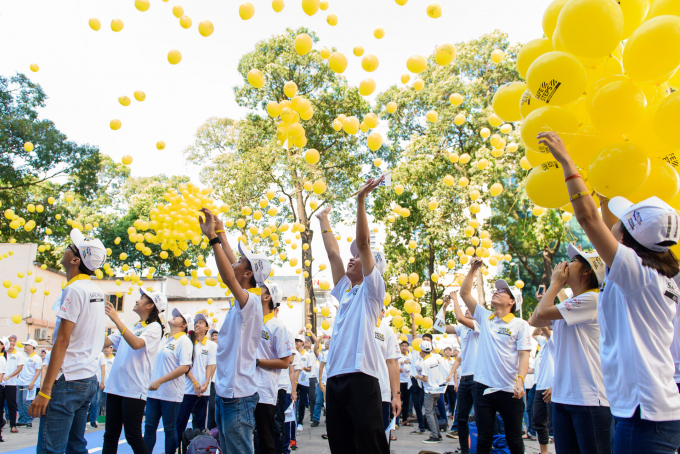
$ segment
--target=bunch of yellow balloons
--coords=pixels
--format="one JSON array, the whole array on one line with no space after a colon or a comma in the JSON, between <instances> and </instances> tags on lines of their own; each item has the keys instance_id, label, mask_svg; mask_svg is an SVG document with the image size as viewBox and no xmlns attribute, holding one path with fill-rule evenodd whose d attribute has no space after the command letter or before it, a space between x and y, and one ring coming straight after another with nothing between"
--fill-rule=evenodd
<instances>
[{"instance_id":1,"label":"bunch of yellow balloons","mask_svg":"<svg viewBox=\"0 0 680 454\"><path fill-rule=\"evenodd\" d=\"M558 132L590 189L607 197L624 196L637 203L653 194L680 209L680 178L677 172L677 151L680 144L680 92L670 92L680 89L680 16L676 0L618 2L614 0L554 0L544 11L542 23L545 38L534 39L523 46L517 57L517 70L525 82L517 81L500 87L492 100L495 113L505 122L522 121L521 135L527 154L520 165L529 171L525 192L538 207L571 209L562 168L552 157L547 147L537 142L536 135L547 130Z\"/></svg>"}]
</instances>

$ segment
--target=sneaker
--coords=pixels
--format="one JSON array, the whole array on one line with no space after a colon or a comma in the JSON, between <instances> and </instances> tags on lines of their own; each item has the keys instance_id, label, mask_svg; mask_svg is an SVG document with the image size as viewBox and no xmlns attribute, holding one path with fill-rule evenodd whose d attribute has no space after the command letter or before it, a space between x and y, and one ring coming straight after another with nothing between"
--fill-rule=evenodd
<instances>
[{"instance_id":1,"label":"sneaker","mask_svg":"<svg viewBox=\"0 0 680 454\"><path fill-rule=\"evenodd\" d=\"M296 440L291 440L290 447L291 450L297 450L298 448Z\"/></svg>"},{"instance_id":2,"label":"sneaker","mask_svg":"<svg viewBox=\"0 0 680 454\"><path fill-rule=\"evenodd\" d=\"M425 440L423 440L423 443L430 444L441 443L442 440L443 439L431 436Z\"/></svg>"},{"instance_id":3,"label":"sneaker","mask_svg":"<svg viewBox=\"0 0 680 454\"><path fill-rule=\"evenodd\" d=\"M297 425L297 430L298 432L303 430L303 426L300 424Z\"/></svg>"},{"instance_id":4,"label":"sneaker","mask_svg":"<svg viewBox=\"0 0 680 454\"><path fill-rule=\"evenodd\" d=\"M319 424L319 422L317 421L312 421L310 425L312 427L317 427Z\"/></svg>"},{"instance_id":5,"label":"sneaker","mask_svg":"<svg viewBox=\"0 0 680 454\"><path fill-rule=\"evenodd\" d=\"M323 439L328 439L328 435L326 434L322 434L321 437Z\"/></svg>"},{"instance_id":6,"label":"sneaker","mask_svg":"<svg viewBox=\"0 0 680 454\"><path fill-rule=\"evenodd\" d=\"M426 431L424 430L417 429L411 432L410 433L410 434L414 434L417 435L426 433Z\"/></svg>"},{"instance_id":7,"label":"sneaker","mask_svg":"<svg viewBox=\"0 0 680 454\"><path fill-rule=\"evenodd\" d=\"M90 426L93 428L98 428L98 426L97 422L90 422Z\"/></svg>"},{"instance_id":8,"label":"sneaker","mask_svg":"<svg viewBox=\"0 0 680 454\"><path fill-rule=\"evenodd\" d=\"M28 423L27 425L26 423L26 428L30 428L34 427L32 425L32 423Z\"/></svg>"},{"instance_id":9,"label":"sneaker","mask_svg":"<svg viewBox=\"0 0 680 454\"><path fill-rule=\"evenodd\" d=\"M446 433L446 437L453 439L457 439L459 438L458 433L458 431L454 431L456 430L452 431L447 434Z\"/></svg>"}]
</instances>

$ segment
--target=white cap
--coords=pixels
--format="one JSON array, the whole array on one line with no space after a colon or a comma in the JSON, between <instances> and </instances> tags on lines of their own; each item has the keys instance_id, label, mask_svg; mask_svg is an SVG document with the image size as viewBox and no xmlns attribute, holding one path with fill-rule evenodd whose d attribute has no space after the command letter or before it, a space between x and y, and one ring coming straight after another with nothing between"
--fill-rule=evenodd
<instances>
[{"instance_id":1,"label":"white cap","mask_svg":"<svg viewBox=\"0 0 680 454\"><path fill-rule=\"evenodd\" d=\"M183 318L187 324L187 331L192 331L194 327L194 325L192 317L187 313L183 314L176 308L175 307L172 311L172 316L175 317L179 316Z\"/></svg>"},{"instance_id":2,"label":"white cap","mask_svg":"<svg viewBox=\"0 0 680 454\"><path fill-rule=\"evenodd\" d=\"M432 349L432 345L430 341L422 341L419 346L422 351L426 352L430 352Z\"/></svg>"},{"instance_id":3,"label":"white cap","mask_svg":"<svg viewBox=\"0 0 680 454\"><path fill-rule=\"evenodd\" d=\"M304 338L300 335L296 335L295 337L295 341L299 341L304 342Z\"/></svg>"},{"instance_id":4,"label":"white cap","mask_svg":"<svg viewBox=\"0 0 680 454\"><path fill-rule=\"evenodd\" d=\"M33 346L35 348L39 347L38 346L37 342L33 339L30 339L25 342L23 342L24 346L29 345Z\"/></svg>"},{"instance_id":5,"label":"white cap","mask_svg":"<svg viewBox=\"0 0 680 454\"><path fill-rule=\"evenodd\" d=\"M159 314L163 313L167 308L167 297L163 293L155 291L149 291L145 289L140 287L140 293L149 297L158 309Z\"/></svg>"},{"instance_id":6,"label":"white cap","mask_svg":"<svg viewBox=\"0 0 680 454\"><path fill-rule=\"evenodd\" d=\"M238 251L249 260L254 276L256 282L259 288L270 275L271 265L269 260L263 253L256 253L248 249L243 242L239 242Z\"/></svg>"},{"instance_id":7,"label":"white cap","mask_svg":"<svg viewBox=\"0 0 680 454\"><path fill-rule=\"evenodd\" d=\"M4 347L5 353L10 347L10 342L8 338L2 337L1 339L0 337L0 342Z\"/></svg>"},{"instance_id":8,"label":"white cap","mask_svg":"<svg viewBox=\"0 0 680 454\"><path fill-rule=\"evenodd\" d=\"M521 308L523 299L522 293L518 288L514 286L510 287L506 281L502 279L495 281L495 286L497 290L506 289L510 291L515 301L515 309L513 312L518 310Z\"/></svg>"},{"instance_id":9,"label":"white cap","mask_svg":"<svg viewBox=\"0 0 680 454\"><path fill-rule=\"evenodd\" d=\"M263 285L267 288L272 299L275 308L280 306L281 302L283 298L284 294L278 285L274 283L265 281Z\"/></svg>"},{"instance_id":10,"label":"white cap","mask_svg":"<svg viewBox=\"0 0 680 454\"><path fill-rule=\"evenodd\" d=\"M598 284L602 284L605 278L605 264L597 252L584 252L579 249L572 244L569 244L568 249L568 253L571 260L577 255L581 255L580 256L587 260L596 276Z\"/></svg>"},{"instance_id":11,"label":"white cap","mask_svg":"<svg viewBox=\"0 0 680 454\"><path fill-rule=\"evenodd\" d=\"M671 245L659 245L664 242L671 242L677 245L680 235L680 217L672 207L658 197L654 196L635 204L623 197L617 196L610 200L608 206L613 215L619 218L627 230L636 241L648 249L658 252L662 252L670 249Z\"/></svg>"},{"instance_id":12,"label":"white cap","mask_svg":"<svg viewBox=\"0 0 680 454\"><path fill-rule=\"evenodd\" d=\"M80 230L75 228L70 231L70 237L74 245L78 250L81 259L86 268L93 271L101 267L105 263L107 255L106 250L103 244L99 239L91 238L86 238Z\"/></svg>"},{"instance_id":13,"label":"white cap","mask_svg":"<svg viewBox=\"0 0 680 454\"><path fill-rule=\"evenodd\" d=\"M386 270L386 258L383 252L376 250L371 250L374 260L374 265L378 270L382 276ZM350 247L350 252L353 257L355 257L359 254L357 245L356 244L356 240L353 240Z\"/></svg>"}]
</instances>

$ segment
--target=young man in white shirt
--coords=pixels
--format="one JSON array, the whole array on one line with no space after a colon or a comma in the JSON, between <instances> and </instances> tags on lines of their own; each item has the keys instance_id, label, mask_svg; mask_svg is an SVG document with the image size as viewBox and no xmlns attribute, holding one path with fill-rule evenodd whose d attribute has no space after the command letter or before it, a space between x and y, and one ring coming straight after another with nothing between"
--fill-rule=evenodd
<instances>
[{"instance_id":1,"label":"young man in white shirt","mask_svg":"<svg viewBox=\"0 0 680 454\"><path fill-rule=\"evenodd\" d=\"M28 394L32 392L41 373L42 367L42 359L39 354L35 351L37 347L37 342L32 339L23 343L24 345L24 356L25 360L23 369L19 375L17 382L19 392L17 397L17 401L19 412L19 419L16 426L25 426L32 429L32 419L27 412L30 405L28 398ZM38 380L38 388L40 383Z\"/></svg>"},{"instance_id":2,"label":"young man in white shirt","mask_svg":"<svg viewBox=\"0 0 680 454\"><path fill-rule=\"evenodd\" d=\"M304 346L307 358L307 366L309 367L308 376L308 390L310 419L310 426L314 427L318 426L318 421L314 425L314 408L316 400L316 391L318 384L317 376L318 372L317 360L319 353L315 342L313 342L311 335L314 335L309 331L305 337Z\"/></svg>"},{"instance_id":3,"label":"young man in white shirt","mask_svg":"<svg viewBox=\"0 0 680 454\"><path fill-rule=\"evenodd\" d=\"M410 379L411 363L409 352L409 342L405 340L400 342L400 356L398 360L400 377L400 389L402 401L402 410L401 414L397 420L396 425L401 426L412 427L412 424L408 422L408 415L411 383Z\"/></svg>"},{"instance_id":4,"label":"young man in white shirt","mask_svg":"<svg viewBox=\"0 0 680 454\"><path fill-rule=\"evenodd\" d=\"M295 335L289 328L284 326L289 340L289 345L293 346L288 363L288 367L280 372L278 383L278 387L276 409L274 421L275 443L275 448L277 453L282 453L290 450L290 446L291 440L290 435L291 431L286 422L286 412L293 402L296 393L292 384L296 381L296 373L294 367L296 354L297 352L294 347L295 341ZM274 312L277 318L280 307L277 307Z\"/></svg>"},{"instance_id":5,"label":"young man in white shirt","mask_svg":"<svg viewBox=\"0 0 680 454\"><path fill-rule=\"evenodd\" d=\"M98 396L102 415L106 415L106 383L108 379L113 365L115 360L115 356L113 354L113 346L104 347L105 364L105 368L101 383L99 387Z\"/></svg>"},{"instance_id":6,"label":"young man in white shirt","mask_svg":"<svg viewBox=\"0 0 680 454\"><path fill-rule=\"evenodd\" d=\"M234 454L253 451L253 425L255 408L259 399L256 372L257 351L261 340L261 333L263 326L263 315L260 295L261 289L271 270L270 262L264 254L259 254L249 250L243 243L239 244L240 259L237 259L228 243L222 222L206 208L201 211L206 218L199 217L200 226L203 234L207 236L212 247L220 276L234 296L232 307L227 313L220 331L217 351L216 404L216 420L220 436L222 454Z\"/></svg>"},{"instance_id":7,"label":"young man in white shirt","mask_svg":"<svg viewBox=\"0 0 680 454\"><path fill-rule=\"evenodd\" d=\"M474 404L478 433L477 453L482 454L489 454L491 450L496 412L500 413L505 425L505 433L508 446L512 454L524 454L524 446L522 438L522 421L524 406L522 398L524 394L524 379L528 370L529 352L531 348L529 325L523 320L515 317L513 313L522 302L521 291L512 288L503 280L495 281L496 291L492 294L491 303L495 311L488 311L472 297L471 291L476 272L483 264L481 258L476 257L471 260L471 267L462 284L460 291L461 298L480 326L480 335L478 347L478 360L475 366L474 378L475 382Z\"/></svg>"},{"instance_id":8,"label":"young man in white shirt","mask_svg":"<svg viewBox=\"0 0 680 454\"><path fill-rule=\"evenodd\" d=\"M382 177L375 180L371 179L358 191L355 247L351 248L353 255L345 271L337 242L331 230L327 215L330 207L319 214L324 243L330 263L335 287L331 294L340 302L333 329L333 342L328 356L327 405L327 422L329 443L332 453L356 452L389 454L389 449L382 421L381 396L378 375L379 362L383 361L373 341L374 328L381 310L384 306L385 284L382 275L386 267L384 253L371 251L369 229L365 205L366 197L383 181ZM401 408L400 390L392 389L393 414L398 414Z\"/></svg>"},{"instance_id":9,"label":"young man in white shirt","mask_svg":"<svg viewBox=\"0 0 680 454\"><path fill-rule=\"evenodd\" d=\"M442 438L440 434L438 420L435 410L439 396L444 392L446 384L441 370L441 366L438 357L432 354L432 345L430 341L422 341L420 345L420 355L423 360L420 367L422 372L415 377L422 381L425 394L424 403L425 416L431 432L430 437L422 442L429 444L441 442Z\"/></svg>"},{"instance_id":10,"label":"young man in white shirt","mask_svg":"<svg viewBox=\"0 0 680 454\"><path fill-rule=\"evenodd\" d=\"M300 337L295 339L295 350L299 353L300 367L297 388L298 401L297 402L297 431L303 431L303 423L305 410L309 396L310 383L309 381L313 366L310 355L313 356L315 355L304 346L308 343L303 335L305 328L302 328L299 333Z\"/></svg>"},{"instance_id":11,"label":"young man in white shirt","mask_svg":"<svg viewBox=\"0 0 680 454\"><path fill-rule=\"evenodd\" d=\"M84 437L87 420L87 410L97 391L96 371L99 366L98 355L104 346L105 334L105 304L103 291L89 277L105 263L106 249L100 240L87 238L76 228L69 233L73 243L66 248L61 263L66 272L67 283L55 305L57 318L50 362L44 379L42 388L29 408L29 415L40 418L40 428L36 450L37 454L48 452L87 452L87 442Z\"/></svg>"}]
</instances>

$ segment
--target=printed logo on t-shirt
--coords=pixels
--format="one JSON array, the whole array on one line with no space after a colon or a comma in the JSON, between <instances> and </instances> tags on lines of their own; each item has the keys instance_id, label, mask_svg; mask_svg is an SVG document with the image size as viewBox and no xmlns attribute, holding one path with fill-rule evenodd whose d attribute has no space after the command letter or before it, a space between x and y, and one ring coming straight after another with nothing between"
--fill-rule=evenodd
<instances>
[{"instance_id":1,"label":"printed logo on t-shirt","mask_svg":"<svg viewBox=\"0 0 680 454\"><path fill-rule=\"evenodd\" d=\"M204 349L201 351L201 355L203 355L207 356L209 353L210 352L206 349Z\"/></svg>"},{"instance_id":2,"label":"printed logo on t-shirt","mask_svg":"<svg viewBox=\"0 0 680 454\"><path fill-rule=\"evenodd\" d=\"M268 341L270 339L270 335L269 335L268 331L267 331L263 329L261 332L261 336L263 340L264 339Z\"/></svg>"},{"instance_id":3,"label":"printed logo on t-shirt","mask_svg":"<svg viewBox=\"0 0 680 454\"><path fill-rule=\"evenodd\" d=\"M139 337L142 334L143 330L140 330L134 333L135 335L135 336Z\"/></svg>"},{"instance_id":4,"label":"printed logo on t-shirt","mask_svg":"<svg viewBox=\"0 0 680 454\"><path fill-rule=\"evenodd\" d=\"M680 297L680 291L674 281L670 279L667 279L667 288L665 294L664 292L664 296L670 299L676 303L677 304L679 303Z\"/></svg>"},{"instance_id":5,"label":"printed logo on t-shirt","mask_svg":"<svg viewBox=\"0 0 680 454\"><path fill-rule=\"evenodd\" d=\"M60 308L61 311L66 312L70 303L69 297L68 299L67 297L63 299L62 304Z\"/></svg>"},{"instance_id":6,"label":"printed logo on t-shirt","mask_svg":"<svg viewBox=\"0 0 680 454\"><path fill-rule=\"evenodd\" d=\"M170 350L174 351L175 349L175 344L170 343L168 344L167 344L166 348L168 348ZM112 363L112 361L109 362Z\"/></svg>"},{"instance_id":7,"label":"printed logo on t-shirt","mask_svg":"<svg viewBox=\"0 0 680 454\"><path fill-rule=\"evenodd\" d=\"M96 292L98 293L90 293L89 296L89 302L92 303L103 303L104 301L104 296L102 293Z\"/></svg>"},{"instance_id":8,"label":"printed logo on t-shirt","mask_svg":"<svg viewBox=\"0 0 680 454\"><path fill-rule=\"evenodd\" d=\"M512 336L512 332L507 328L503 327L499 327L497 333L498 331L498 334L509 336Z\"/></svg>"},{"instance_id":9,"label":"printed logo on t-shirt","mask_svg":"<svg viewBox=\"0 0 680 454\"><path fill-rule=\"evenodd\" d=\"M385 341L385 336L382 334L378 332L375 333L375 338L380 341L383 342Z\"/></svg>"}]
</instances>

